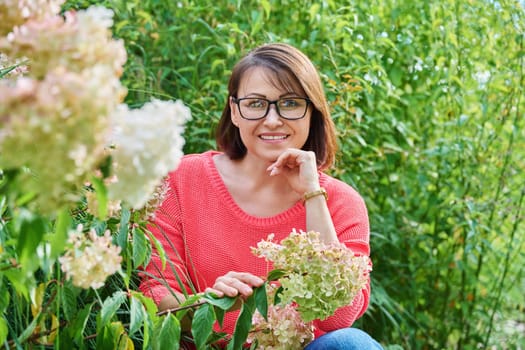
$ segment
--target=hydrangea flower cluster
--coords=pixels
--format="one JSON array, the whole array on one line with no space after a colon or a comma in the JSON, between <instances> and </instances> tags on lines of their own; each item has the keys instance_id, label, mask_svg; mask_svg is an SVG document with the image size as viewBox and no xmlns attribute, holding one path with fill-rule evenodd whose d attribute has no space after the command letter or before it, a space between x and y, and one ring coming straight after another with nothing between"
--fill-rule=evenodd
<instances>
[{"instance_id":1,"label":"hydrangea flower cluster","mask_svg":"<svg viewBox=\"0 0 525 350\"><path fill-rule=\"evenodd\" d=\"M60 2L44 1L47 7L40 9L33 7L33 3L21 0L15 6L10 1L0 0L0 7L13 5L12 16L19 15L21 24L17 26L5 37L0 39L0 51L6 52L12 62L27 57L29 69L27 75L16 79L0 79L0 167L5 169L28 167L31 172L21 183L21 191L37 194L35 203L43 213L51 213L58 207L77 200L84 182L105 156L104 149L108 142L110 127L110 115L124 98L127 90L121 86L119 78L127 55L122 41L113 40L110 29L112 12L103 8L92 7L86 10L67 14L65 19L58 14Z\"/></svg>"},{"instance_id":2,"label":"hydrangea flower cluster","mask_svg":"<svg viewBox=\"0 0 525 350\"><path fill-rule=\"evenodd\" d=\"M42 79L50 71L67 67L68 71L78 73L87 68L97 67L104 70L110 81L121 76L127 57L123 41L113 39L111 31L113 11L100 6L92 6L85 10L76 12L67 12L62 16L58 15L58 10L55 14L28 20L13 28L4 38L0 38L0 50L10 57L24 57L30 60L30 66L31 76L37 79ZM53 6L49 12L57 9ZM106 83L105 79L100 83Z\"/></svg>"},{"instance_id":3,"label":"hydrangea flower cluster","mask_svg":"<svg viewBox=\"0 0 525 350\"><path fill-rule=\"evenodd\" d=\"M2 13L2 20L0 23L0 36L5 35L12 30L13 27L23 24L25 21L33 19L36 20L50 16L56 15L60 11L60 7L64 2L64 0L2 0L0 3L0 13Z\"/></svg>"},{"instance_id":4,"label":"hydrangea flower cluster","mask_svg":"<svg viewBox=\"0 0 525 350\"><path fill-rule=\"evenodd\" d=\"M40 82L29 78L19 78L14 85L0 84L0 120L2 127L0 134L0 166L4 168L17 168L28 166L33 172L39 181L28 181L23 183L25 191L39 194L37 201L40 205L42 212L52 212L55 207L78 199L71 195L82 186L87 174L96 166L103 157L109 126L108 112L115 104L105 93L111 93L110 88L99 80L104 73L95 68L84 71L80 74L71 73L65 70L56 70Z\"/></svg>"},{"instance_id":5,"label":"hydrangea flower cluster","mask_svg":"<svg viewBox=\"0 0 525 350\"><path fill-rule=\"evenodd\" d=\"M257 344L256 350L293 350L302 349L313 340L314 336L312 323L305 323L294 305L290 304L282 306L269 303L268 309L267 320L258 312L255 312L252 319L252 329L249 334L248 339L248 343ZM276 289L269 284L267 286L267 293L271 301Z\"/></svg>"},{"instance_id":6,"label":"hydrangea flower cluster","mask_svg":"<svg viewBox=\"0 0 525 350\"><path fill-rule=\"evenodd\" d=\"M161 183L166 174L177 167L183 154L182 149L184 142L183 134L185 122L191 118L190 110L180 101L164 101L153 99L141 108L130 110L125 105L121 105L113 115L112 119L114 128L113 141L115 145L112 155L116 177L118 181L109 186L109 197L115 199L122 199L136 209L143 207L149 200L150 196Z\"/></svg>"},{"instance_id":7,"label":"hydrangea flower cluster","mask_svg":"<svg viewBox=\"0 0 525 350\"><path fill-rule=\"evenodd\" d=\"M265 258L274 263L274 268L284 270L285 274L279 281L282 287L281 302L284 305L293 303L297 305L297 310L300 314L303 321L308 322L317 319L323 320L332 315L340 307L351 304L356 295L366 286L371 268L370 259L366 256L357 256L349 249L340 243L334 244L326 244L321 241L317 232L298 232L293 230L288 237L284 239L278 244L272 241L272 235L266 240L259 242L256 248L252 248L255 255Z\"/></svg>"},{"instance_id":8,"label":"hydrangea flower cluster","mask_svg":"<svg viewBox=\"0 0 525 350\"><path fill-rule=\"evenodd\" d=\"M66 278L71 279L73 284L78 287L86 289L90 288L97 289L103 286L106 278L120 270L122 258L120 255L121 248L112 244L111 237L109 230L102 236L98 236L94 230L90 230L87 236L81 233L82 229L80 224L75 233L71 233L68 242L72 245L59 260L62 271L66 274Z\"/></svg>"},{"instance_id":9,"label":"hydrangea flower cluster","mask_svg":"<svg viewBox=\"0 0 525 350\"><path fill-rule=\"evenodd\" d=\"M163 179L159 185L155 189L153 193L149 198L147 202L139 211L139 217L146 221L152 221L155 217L155 213L158 208L162 203L166 197L170 189L168 182Z\"/></svg>"}]
</instances>

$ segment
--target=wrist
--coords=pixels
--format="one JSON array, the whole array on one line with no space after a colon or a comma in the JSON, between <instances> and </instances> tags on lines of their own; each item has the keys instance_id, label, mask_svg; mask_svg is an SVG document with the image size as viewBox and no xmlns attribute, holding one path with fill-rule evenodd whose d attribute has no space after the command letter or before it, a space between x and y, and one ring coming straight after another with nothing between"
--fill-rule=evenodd
<instances>
[{"instance_id":1,"label":"wrist","mask_svg":"<svg viewBox=\"0 0 525 350\"><path fill-rule=\"evenodd\" d=\"M327 192L323 187L319 187L318 189L312 191L308 191L303 194L303 204L304 204L309 200L313 198L321 197L325 197L324 198L326 202L328 200L328 196Z\"/></svg>"}]
</instances>

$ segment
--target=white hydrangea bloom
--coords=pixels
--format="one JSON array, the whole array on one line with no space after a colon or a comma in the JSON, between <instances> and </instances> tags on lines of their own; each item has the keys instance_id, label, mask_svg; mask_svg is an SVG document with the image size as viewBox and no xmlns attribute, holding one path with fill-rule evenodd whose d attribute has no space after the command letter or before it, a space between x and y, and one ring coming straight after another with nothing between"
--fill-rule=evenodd
<instances>
[{"instance_id":1,"label":"white hydrangea bloom","mask_svg":"<svg viewBox=\"0 0 525 350\"><path fill-rule=\"evenodd\" d=\"M69 242L72 246L63 256L59 258L62 271L66 274L66 278L71 279L73 284L78 287L86 289L90 288L97 289L103 286L106 279L113 274L120 270L122 258L120 255L121 248L112 244L110 233L108 229L103 236L98 236L94 230L90 231L88 236L79 233L77 227L77 231L70 235Z\"/></svg>"},{"instance_id":2,"label":"white hydrangea bloom","mask_svg":"<svg viewBox=\"0 0 525 350\"><path fill-rule=\"evenodd\" d=\"M109 186L109 193L110 199L120 199L131 205L135 209L140 209L145 205L164 177L178 166L179 162L183 155L184 140L183 135L185 122L191 118L190 110L180 101L163 101L154 99L150 102L145 104L142 108L130 110L126 105L121 105L113 115L112 119L114 127L113 141L114 147L113 156L115 175L119 181Z\"/></svg>"}]
</instances>

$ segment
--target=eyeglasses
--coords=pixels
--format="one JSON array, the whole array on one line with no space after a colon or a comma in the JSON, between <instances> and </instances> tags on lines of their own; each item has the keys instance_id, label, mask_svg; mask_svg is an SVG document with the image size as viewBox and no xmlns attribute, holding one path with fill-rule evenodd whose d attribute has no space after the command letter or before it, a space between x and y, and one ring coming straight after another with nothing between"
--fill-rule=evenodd
<instances>
[{"instance_id":1,"label":"eyeglasses","mask_svg":"<svg viewBox=\"0 0 525 350\"><path fill-rule=\"evenodd\" d=\"M254 98L250 97L246 98L238 98L232 97L233 102L237 104L241 115L244 119L251 120L258 120L266 117L272 104L276 105L276 110L280 117L289 120L295 120L303 118L306 114L306 112L311 101L307 98L295 97L287 97L272 101L264 98Z\"/></svg>"}]
</instances>

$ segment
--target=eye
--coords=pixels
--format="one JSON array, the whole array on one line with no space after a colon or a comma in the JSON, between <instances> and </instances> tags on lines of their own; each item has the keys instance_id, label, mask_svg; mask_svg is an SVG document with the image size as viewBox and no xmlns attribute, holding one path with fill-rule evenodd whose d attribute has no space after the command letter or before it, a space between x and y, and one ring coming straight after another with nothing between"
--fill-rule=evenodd
<instances>
[{"instance_id":1,"label":"eye","mask_svg":"<svg viewBox=\"0 0 525 350\"><path fill-rule=\"evenodd\" d=\"M267 102L266 100L260 99L246 99L242 101L245 107L253 109L261 109L266 108Z\"/></svg>"},{"instance_id":2,"label":"eye","mask_svg":"<svg viewBox=\"0 0 525 350\"><path fill-rule=\"evenodd\" d=\"M283 99L279 100L279 107L282 108L287 109L291 109L299 107L303 105L304 103L301 99L295 98L285 98L287 99Z\"/></svg>"}]
</instances>

